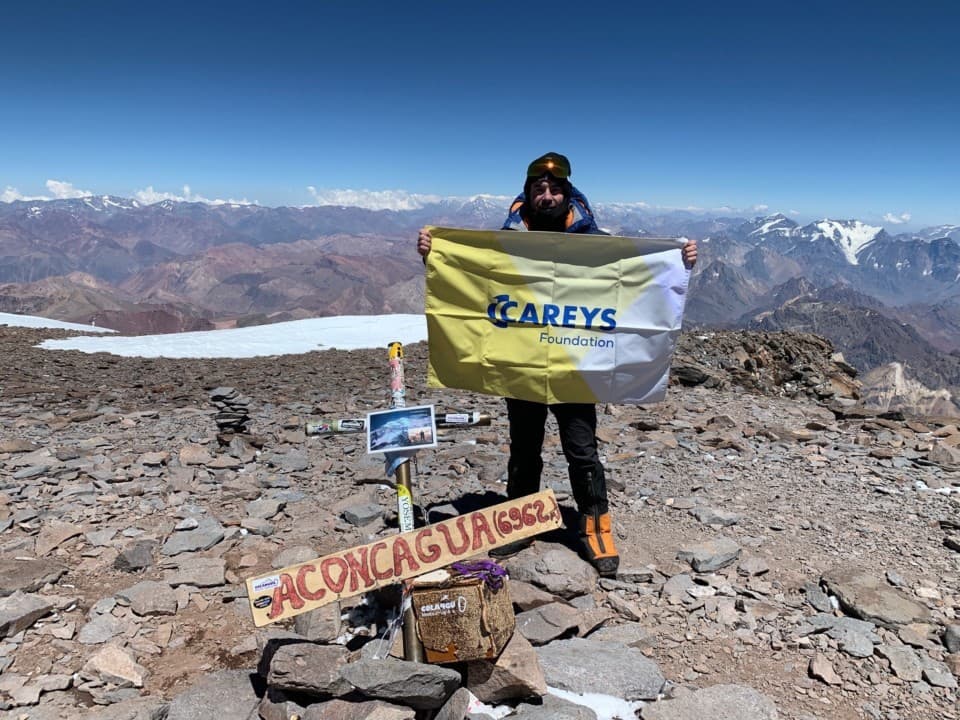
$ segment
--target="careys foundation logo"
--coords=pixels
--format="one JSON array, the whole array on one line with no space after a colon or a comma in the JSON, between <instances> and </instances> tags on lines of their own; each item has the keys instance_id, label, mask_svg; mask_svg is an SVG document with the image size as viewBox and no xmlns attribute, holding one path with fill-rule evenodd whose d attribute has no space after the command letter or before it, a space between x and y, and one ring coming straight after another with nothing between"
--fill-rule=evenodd
<instances>
[{"instance_id":1,"label":"careys foundation logo","mask_svg":"<svg viewBox=\"0 0 960 720\"><path fill-rule=\"evenodd\" d=\"M522 307L507 294L495 295L487 310L487 316L496 327L505 328L511 324L523 324L560 327L572 329L578 328L608 332L616 328L616 308L606 307L591 307L587 306L526 303Z\"/></svg>"},{"instance_id":2,"label":"careys foundation logo","mask_svg":"<svg viewBox=\"0 0 960 720\"><path fill-rule=\"evenodd\" d=\"M521 307L520 303L511 299L510 294L500 294L493 297L487 308L488 319L498 328L506 328L511 325L524 325L605 332L611 332L617 327L616 308L578 305L566 305L526 303ZM539 343L588 347L614 348L615 342L611 339L599 338L594 335L579 335L563 334L556 336L548 332L540 332Z\"/></svg>"}]
</instances>

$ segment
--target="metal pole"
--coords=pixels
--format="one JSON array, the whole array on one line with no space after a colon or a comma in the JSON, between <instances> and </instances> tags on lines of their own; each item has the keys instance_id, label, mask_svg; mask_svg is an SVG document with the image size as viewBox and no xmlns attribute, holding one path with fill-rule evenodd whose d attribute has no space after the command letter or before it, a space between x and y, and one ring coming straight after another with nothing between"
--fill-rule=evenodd
<instances>
[{"instance_id":1,"label":"metal pole","mask_svg":"<svg viewBox=\"0 0 960 720\"><path fill-rule=\"evenodd\" d=\"M409 460L404 460L395 471L398 506L398 518L400 533L414 530L414 508ZM388 355L390 368L391 408L405 408L405 393L402 343L393 341L388 347ZM424 652L416 630L416 618L409 598L405 591L403 603L403 631L404 659L424 663Z\"/></svg>"}]
</instances>

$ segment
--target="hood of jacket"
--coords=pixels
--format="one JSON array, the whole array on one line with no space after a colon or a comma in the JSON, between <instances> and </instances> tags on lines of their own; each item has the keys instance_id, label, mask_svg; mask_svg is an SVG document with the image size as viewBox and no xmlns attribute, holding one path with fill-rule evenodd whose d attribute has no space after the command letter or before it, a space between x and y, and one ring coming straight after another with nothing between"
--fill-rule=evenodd
<instances>
[{"instance_id":1,"label":"hood of jacket","mask_svg":"<svg viewBox=\"0 0 960 720\"><path fill-rule=\"evenodd\" d=\"M593 212L586 197L579 191L571 185L569 208L565 222L565 233L602 234L596 223ZM529 223L528 219L529 211L525 194L521 193L515 198L510 207L509 213L501 229L525 231L529 230Z\"/></svg>"}]
</instances>

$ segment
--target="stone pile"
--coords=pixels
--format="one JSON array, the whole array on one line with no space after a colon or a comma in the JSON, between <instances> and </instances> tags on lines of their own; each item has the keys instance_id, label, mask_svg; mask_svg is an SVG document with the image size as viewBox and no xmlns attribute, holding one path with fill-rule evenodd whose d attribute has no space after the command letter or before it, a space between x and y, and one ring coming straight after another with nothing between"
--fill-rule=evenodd
<instances>
[{"instance_id":1,"label":"stone pile","mask_svg":"<svg viewBox=\"0 0 960 720\"><path fill-rule=\"evenodd\" d=\"M860 397L861 385L856 379L857 370L844 361L842 354L834 352L830 342L819 336L803 333L727 331L695 331L682 335L678 344L671 370L673 380L687 386L703 385L720 388L736 386L755 392L793 397L806 397L819 401L831 401L844 405L852 404Z\"/></svg>"},{"instance_id":2,"label":"stone pile","mask_svg":"<svg viewBox=\"0 0 960 720\"><path fill-rule=\"evenodd\" d=\"M389 632L379 639L363 632L368 627L391 629L390 593L383 593L384 607L364 601L349 608L334 604L300 615L291 629L266 629L259 636L258 682L239 683L229 674L220 678L244 704L234 709L241 716L272 720L337 718L415 720L428 712L437 720L485 719L511 705L509 717L520 720L595 718L587 700L576 701L584 692L605 695L631 715L641 710L644 718L678 719L692 701L711 717L732 717L748 706L751 720L775 720L778 716L773 701L750 687L732 684L716 685L692 695L666 679L657 662L647 656L655 641L639 622L633 604L621 596L651 581L653 573L628 572L615 581L604 581L612 590L597 589L597 572L569 549L553 542L539 542L507 562L514 578L510 585L517 614L517 630L496 661L475 661L445 666L414 663L397 657L399 643L391 643ZM168 710L167 720L183 720L194 715L179 714L173 703ZM214 708L191 706L191 712ZM548 695L548 686L562 692Z\"/></svg>"},{"instance_id":3,"label":"stone pile","mask_svg":"<svg viewBox=\"0 0 960 720\"><path fill-rule=\"evenodd\" d=\"M209 396L211 401L218 410L214 418L221 435L231 437L235 434L244 434L251 419L249 413L250 399L242 395L233 387L218 387L210 392Z\"/></svg>"}]
</instances>

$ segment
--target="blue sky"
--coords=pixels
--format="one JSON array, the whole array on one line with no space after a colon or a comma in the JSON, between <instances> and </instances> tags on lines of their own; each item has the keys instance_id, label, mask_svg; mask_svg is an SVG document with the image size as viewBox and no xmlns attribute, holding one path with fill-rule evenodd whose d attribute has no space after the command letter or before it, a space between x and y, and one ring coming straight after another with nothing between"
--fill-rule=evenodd
<instances>
[{"instance_id":1,"label":"blue sky","mask_svg":"<svg viewBox=\"0 0 960 720\"><path fill-rule=\"evenodd\" d=\"M959 6L944 2L662 3L351 2L120 3L95 2L7 3L0 26L0 191L3 197L67 195L76 191L133 196L245 199L268 205L312 205L335 190L399 191L432 195L512 194L519 190L527 162L549 149L566 153L573 163L573 182L595 202L644 202L656 206L793 212L797 218L854 217L902 228L960 221L960 60L956 46Z\"/></svg>"}]
</instances>

